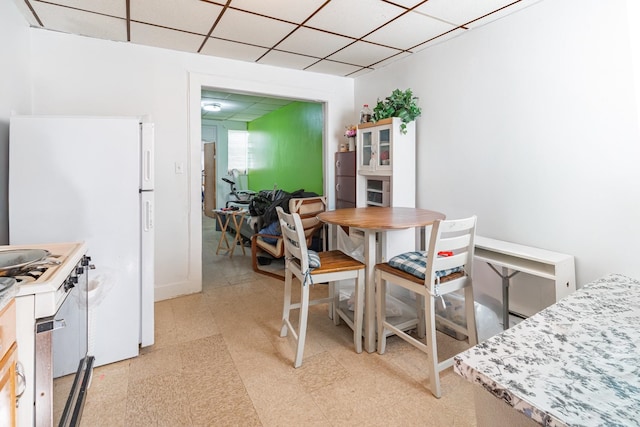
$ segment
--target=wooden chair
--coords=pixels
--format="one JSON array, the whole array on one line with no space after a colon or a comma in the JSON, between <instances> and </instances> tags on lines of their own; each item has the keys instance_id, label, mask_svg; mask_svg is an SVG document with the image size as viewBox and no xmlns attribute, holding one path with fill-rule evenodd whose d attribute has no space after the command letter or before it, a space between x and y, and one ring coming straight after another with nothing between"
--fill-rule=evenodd
<instances>
[{"instance_id":1,"label":"wooden chair","mask_svg":"<svg viewBox=\"0 0 640 427\"><path fill-rule=\"evenodd\" d=\"M385 350L387 332L392 332L427 354L430 386L431 391L435 397L441 397L440 380L440 372L454 365L452 357L439 363L436 336L436 317L444 325L467 336L470 347L478 343L476 326L472 282L472 272L476 216L458 220L438 220L431 227L430 237L426 258L424 253L411 253L392 258L389 262L375 265L378 343L378 354L384 354ZM425 341L415 338L388 322L385 316L386 311L385 300L387 281L414 292L419 300L423 298L425 311L418 316L426 331ZM466 328L436 314L435 304L445 303L441 296L464 289ZM413 254L415 262L405 262ZM397 268L398 264L393 262L398 260L402 268ZM423 277L419 278L421 270Z\"/></svg>"},{"instance_id":2,"label":"wooden chair","mask_svg":"<svg viewBox=\"0 0 640 427\"><path fill-rule=\"evenodd\" d=\"M323 226L323 223L316 218L317 214L326 210L326 198L323 196L300 198L292 198L289 202L289 212L294 213L299 213L301 217L305 234L307 245L310 246L313 238ZM273 235L262 233L257 233L252 236L251 243L252 267L255 272L282 280L284 279L284 274L279 274L274 272L259 268L258 256L262 251L274 259L284 258L285 250L281 235ZM275 243L268 242L264 239L275 240ZM322 238L324 243L326 238Z\"/></svg>"},{"instance_id":3,"label":"wooden chair","mask_svg":"<svg viewBox=\"0 0 640 427\"><path fill-rule=\"evenodd\" d=\"M306 233L301 215L297 213L287 214L279 206L277 210L281 227L285 252L285 278L283 316L282 327L279 335L284 338L290 330L297 343L294 364L294 368L301 367L306 335L309 306L324 303L328 303L333 312L334 320L338 316L334 303L334 295L339 292L339 281L344 280L355 279L355 293L354 316L352 322L348 317L344 317L345 322L353 329L353 337L356 353L362 353L362 335L364 300L365 265L338 250L326 251L309 256ZM310 300L310 285L329 282L329 293L328 297ZM292 284L294 275L301 284L300 301L296 303L292 303ZM290 320L291 311L299 308L299 317L297 330L293 326Z\"/></svg>"}]
</instances>

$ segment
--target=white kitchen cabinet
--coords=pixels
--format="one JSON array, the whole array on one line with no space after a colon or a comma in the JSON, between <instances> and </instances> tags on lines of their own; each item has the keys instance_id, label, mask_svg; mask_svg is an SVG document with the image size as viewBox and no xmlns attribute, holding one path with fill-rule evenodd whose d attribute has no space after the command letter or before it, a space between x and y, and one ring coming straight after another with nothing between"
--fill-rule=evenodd
<instances>
[{"instance_id":1,"label":"white kitchen cabinet","mask_svg":"<svg viewBox=\"0 0 640 427\"><path fill-rule=\"evenodd\" d=\"M407 124L407 133L403 134L400 130L401 119L397 118L387 118L374 123L363 123L358 126L358 172L356 205L360 207L369 206L415 207L416 171L416 156L415 121Z\"/></svg>"}]
</instances>

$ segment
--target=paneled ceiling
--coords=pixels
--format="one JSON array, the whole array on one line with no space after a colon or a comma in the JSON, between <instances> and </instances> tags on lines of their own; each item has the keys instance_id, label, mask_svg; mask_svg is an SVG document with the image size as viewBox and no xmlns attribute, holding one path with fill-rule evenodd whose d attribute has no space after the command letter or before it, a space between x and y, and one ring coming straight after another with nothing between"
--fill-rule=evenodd
<instances>
[{"instance_id":1,"label":"paneled ceiling","mask_svg":"<svg viewBox=\"0 0 640 427\"><path fill-rule=\"evenodd\" d=\"M249 122L254 120L266 114L281 108L292 102L292 100L271 98L252 95L238 94L209 90L202 90L201 94L202 104L219 105L220 111L207 111L201 108L201 116L203 119L218 120L225 120Z\"/></svg>"},{"instance_id":2,"label":"paneled ceiling","mask_svg":"<svg viewBox=\"0 0 640 427\"><path fill-rule=\"evenodd\" d=\"M201 0L13 0L31 26L97 38L145 45L326 74L355 77L510 14L541 0L232 0L223 1Z\"/></svg>"}]
</instances>

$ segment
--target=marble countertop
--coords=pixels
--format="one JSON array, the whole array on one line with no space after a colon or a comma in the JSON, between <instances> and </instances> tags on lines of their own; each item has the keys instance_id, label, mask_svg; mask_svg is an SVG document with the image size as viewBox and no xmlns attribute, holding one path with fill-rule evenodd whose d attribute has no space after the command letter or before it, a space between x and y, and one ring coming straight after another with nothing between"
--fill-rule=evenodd
<instances>
[{"instance_id":1,"label":"marble countertop","mask_svg":"<svg viewBox=\"0 0 640 427\"><path fill-rule=\"evenodd\" d=\"M640 281L617 274L612 274L587 285L553 305L509 329L456 356L453 370L472 383L477 384L518 411L545 426L622 426L640 425Z\"/></svg>"}]
</instances>

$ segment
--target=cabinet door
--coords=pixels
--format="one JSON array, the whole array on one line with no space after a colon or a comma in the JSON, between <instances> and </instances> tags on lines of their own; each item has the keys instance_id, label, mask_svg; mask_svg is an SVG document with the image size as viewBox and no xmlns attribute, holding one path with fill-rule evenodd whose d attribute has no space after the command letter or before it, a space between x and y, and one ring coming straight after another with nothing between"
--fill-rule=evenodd
<instances>
[{"instance_id":1,"label":"cabinet door","mask_svg":"<svg viewBox=\"0 0 640 427\"><path fill-rule=\"evenodd\" d=\"M336 176L356 176L356 162L355 164L356 151L351 152L340 152L336 153L336 167L335 172Z\"/></svg>"},{"instance_id":2,"label":"cabinet door","mask_svg":"<svg viewBox=\"0 0 640 427\"><path fill-rule=\"evenodd\" d=\"M375 155L374 136L375 132L373 127L369 129L364 129L359 131L359 152L360 152L358 169L374 169L375 161Z\"/></svg>"},{"instance_id":3,"label":"cabinet door","mask_svg":"<svg viewBox=\"0 0 640 427\"><path fill-rule=\"evenodd\" d=\"M391 170L392 160L392 137L391 126L383 126L378 128L376 133L377 147L377 154L378 160L376 166L377 170Z\"/></svg>"},{"instance_id":4,"label":"cabinet door","mask_svg":"<svg viewBox=\"0 0 640 427\"><path fill-rule=\"evenodd\" d=\"M336 179L336 205L340 201L351 203L355 206L356 196L356 178L347 176L337 176Z\"/></svg>"},{"instance_id":5,"label":"cabinet door","mask_svg":"<svg viewBox=\"0 0 640 427\"><path fill-rule=\"evenodd\" d=\"M17 355L15 342L0 362L0 425L5 426L16 426L16 359Z\"/></svg>"}]
</instances>

